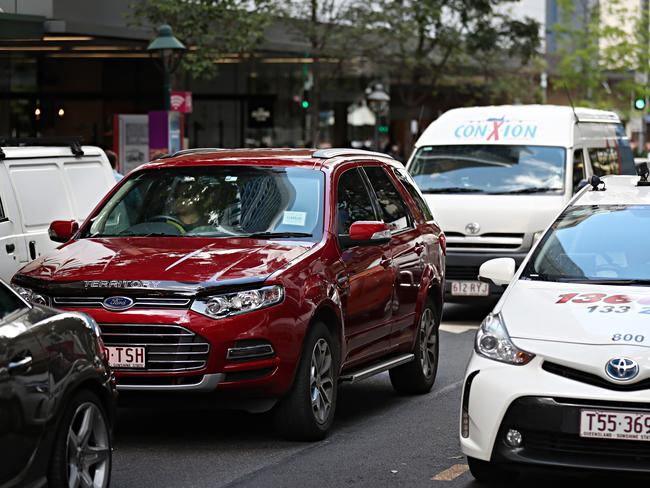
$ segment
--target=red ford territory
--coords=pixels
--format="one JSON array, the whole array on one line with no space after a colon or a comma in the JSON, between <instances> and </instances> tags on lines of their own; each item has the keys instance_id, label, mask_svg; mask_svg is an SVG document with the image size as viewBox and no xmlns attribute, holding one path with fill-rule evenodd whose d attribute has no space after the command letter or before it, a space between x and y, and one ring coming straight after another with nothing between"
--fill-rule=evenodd
<instances>
[{"instance_id":1,"label":"red ford territory","mask_svg":"<svg viewBox=\"0 0 650 488\"><path fill-rule=\"evenodd\" d=\"M324 438L334 418L338 382L359 380L389 369L393 386L400 392L427 393L434 383L438 358L438 327L443 307L445 238L410 176L400 164L384 155L354 150L196 150L180 152L138 168L113 189L80 228L76 222L58 221L51 224L50 238L66 244L21 269L12 283L30 301L90 314L98 322L121 390L204 392L258 403L257 410L274 406L277 426L282 435L296 439Z\"/></svg>"}]
</instances>

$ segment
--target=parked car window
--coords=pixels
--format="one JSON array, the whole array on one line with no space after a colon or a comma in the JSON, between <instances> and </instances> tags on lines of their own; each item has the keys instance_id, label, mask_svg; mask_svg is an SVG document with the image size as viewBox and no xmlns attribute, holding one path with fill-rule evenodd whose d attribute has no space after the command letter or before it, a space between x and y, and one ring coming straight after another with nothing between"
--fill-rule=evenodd
<instances>
[{"instance_id":1,"label":"parked car window","mask_svg":"<svg viewBox=\"0 0 650 488\"><path fill-rule=\"evenodd\" d=\"M432 221L434 218L430 209L410 175L404 169L395 168L394 172L396 176L404 186L418 207L423 216L426 221Z\"/></svg>"},{"instance_id":2,"label":"parked car window","mask_svg":"<svg viewBox=\"0 0 650 488\"><path fill-rule=\"evenodd\" d=\"M353 169L347 171L341 175L338 182L337 197L337 226L339 235L348 235L351 224L358 221L373 221L377 220L373 205L365 184L361 175L357 169Z\"/></svg>"},{"instance_id":3,"label":"parked car window","mask_svg":"<svg viewBox=\"0 0 650 488\"><path fill-rule=\"evenodd\" d=\"M22 331L21 324L14 324L9 327L1 323L6 318L17 311L29 308L23 300L22 300L4 284L0 284L0 337L11 337Z\"/></svg>"},{"instance_id":4,"label":"parked car window","mask_svg":"<svg viewBox=\"0 0 650 488\"><path fill-rule=\"evenodd\" d=\"M573 162L573 186L574 190L577 188L581 181L585 179L585 175L584 156L583 149L577 149L574 151Z\"/></svg>"},{"instance_id":5,"label":"parked car window","mask_svg":"<svg viewBox=\"0 0 650 488\"><path fill-rule=\"evenodd\" d=\"M594 174L598 176L613 175L623 174L622 171L619 154L616 147L604 147L600 148L588 148L589 157Z\"/></svg>"},{"instance_id":6,"label":"parked car window","mask_svg":"<svg viewBox=\"0 0 650 488\"><path fill-rule=\"evenodd\" d=\"M625 130L621 124L590 123L586 122L578 125L581 136L591 161L594 174L601 176L612 174L620 174L635 175L634 157Z\"/></svg>"},{"instance_id":7,"label":"parked car window","mask_svg":"<svg viewBox=\"0 0 650 488\"><path fill-rule=\"evenodd\" d=\"M319 240L322 234L324 173L308 169L285 167L202 167L198 166L145 171L129 179L92 219L92 224L81 237L148 236L227 237L245 237L253 234L266 233L304 234L304 238Z\"/></svg>"},{"instance_id":8,"label":"parked car window","mask_svg":"<svg viewBox=\"0 0 650 488\"><path fill-rule=\"evenodd\" d=\"M369 166L364 168L377 197L381 210L384 222L388 224L392 231L400 231L411 226L408 208L401 195L384 169L378 166Z\"/></svg>"}]
</instances>

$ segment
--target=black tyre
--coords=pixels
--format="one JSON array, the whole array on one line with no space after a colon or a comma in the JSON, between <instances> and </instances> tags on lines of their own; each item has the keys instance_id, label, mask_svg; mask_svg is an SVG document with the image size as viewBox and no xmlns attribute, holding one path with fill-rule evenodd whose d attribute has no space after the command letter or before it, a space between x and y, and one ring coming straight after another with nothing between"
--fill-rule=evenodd
<instances>
[{"instance_id":1,"label":"black tyre","mask_svg":"<svg viewBox=\"0 0 650 488\"><path fill-rule=\"evenodd\" d=\"M439 325L436 320L438 316L432 301L429 297L425 303L418 324L417 337L414 351L415 357L414 361L392 369L389 372L392 385L397 392L407 394L421 394L428 393L433 386L437 373L439 353Z\"/></svg>"},{"instance_id":2,"label":"black tyre","mask_svg":"<svg viewBox=\"0 0 650 488\"><path fill-rule=\"evenodd\" d=\"M314 441L323 439L327 434L332 424L336 406L337 396L338 366L338 347L334 342L328 329L322 322L315 322L306 336L302 355L291 391L277 405L274 412L276 429L284 437L291 440Z\"/></svg>"},{"instance_id":3,"label":"black tyre","mask_svg":"<svg viewBox=\"0 0 650 488\"><path fill-rule=\"evenodd\" d=\"M84 390L77 393L68 404L59 425L56 436L53 453L50 462L48 473L48 486L52 488L60 488L92 486L96 487L107 488L110 483L112 456L111 433L107 415L99 398L91 391Z\"/></svg>"},{"instance_id":4,"label":"black tyre","mask_svg":"<svg viewBox=\"0 0 650 488\"><path fill-rule=\"evenodd\" d=\"M517 477L515 473L510 472L493 463L470 457L468 457L468 466L473 477L478 481L482 483L510 483L516 480Z\"/></svg>"}]
</instances>

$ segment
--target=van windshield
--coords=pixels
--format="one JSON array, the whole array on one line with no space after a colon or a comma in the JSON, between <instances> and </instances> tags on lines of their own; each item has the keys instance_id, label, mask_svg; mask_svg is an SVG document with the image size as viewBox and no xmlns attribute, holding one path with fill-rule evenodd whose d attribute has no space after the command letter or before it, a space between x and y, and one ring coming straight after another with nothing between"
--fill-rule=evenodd
<instances>
[{"instance_id":1,"label":"van windshield","mask_svg":"<svg viewBox=\"0 0 650 488\"><path fill-rule=\"evenodd\" d=\"M322 172L309 169L285 167L223 166L214 167L200 166L153 169L132 175L92 218L81 237L123 237L154 236L287 238L319 240L322 233L323 221L322 217L324 177Z\"/></svg>"},{"instance_id":2,"label":"van windshield","mask_svg":"<svg viewBox=\"0 0 650 488\"><path fill-rule=\"evenodd\" d=\"M445 146L426 146L419 148L409 170L423 193L451 193L528 194L563 194L564 188L566 156L564 148L556 147L521 145L449 145Z\"/></svg>"}]
</instances>

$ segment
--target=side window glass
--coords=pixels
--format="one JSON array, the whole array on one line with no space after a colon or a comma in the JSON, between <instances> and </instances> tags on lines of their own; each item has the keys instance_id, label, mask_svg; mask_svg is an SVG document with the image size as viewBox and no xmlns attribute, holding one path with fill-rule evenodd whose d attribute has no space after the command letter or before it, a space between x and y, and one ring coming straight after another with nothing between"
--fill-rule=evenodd
<instances>
[{"instance_id":1,"label":"side window glass","mask_svg":"<svg viewBox=\"0 0 650 488\"><path fill-rule=\"evenodd\" d=\"M576 149L573 154L573 186L574 190L576 190L580 182L585 179L584 154L582 149Z\"/></svg>"},{"instance_id":2,"label":"side window glass","mask_svg":"<svg viewBox=\"0 0 650 488\"><path fill-rule=\"evenodd\" d=\"M384 222L389 225L391 231L398 231L410 227L410 217L408 209L401 195L383 168L376 166L369 166L364 168L374 190L378 200Z\"/></svg>"},{"instance_id":3,"label":"side window glass","mask_svg":"<svg viewBox=\"0 0 650 488\"><path fill-rule=\"evenodd\" d=\"M404 170L396 168L394 172L397 177L406 189L418 207L424 218L427 222L434 220L433 215L426 202L410 175Z\"/></svg>"},{"instance_id":4,"label":"side window glass","mask_svg":"<svg viewBox=\"0 0 650 488\"><path fill-rule=\"evenodd\" d=\"M593 172L596 176L602 176L616 174L622 174L621 168L621 164L618 152L615 147L604 147L600 148L589 148L588 152Z\"/></svg>"},{"instance_id":5,"label":"side window glass","mask_svg":"<svg viewBox=\"0 0 650 488\"><path fill-rule=\"evenodd\" d=\"M5 213L3 204L1 198L0 200L0 221L8 220Z\"/></svg>"},{"instance_id":6,"label":"side window glass","mask_svg":"<svg viewBox=\"0 0 650 488\"><path fill-rule=\"evenodd\" d=\"M348 235L351 224L357 221L372 221L377 220L372 203L371 199L361 175L357 169L353 169L347 171L341 175L338 182L337 195L337 231L338 235Z\"/></svg>"}]
</instances>

